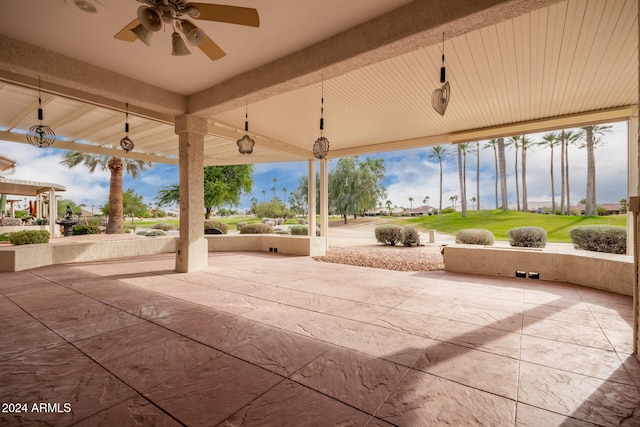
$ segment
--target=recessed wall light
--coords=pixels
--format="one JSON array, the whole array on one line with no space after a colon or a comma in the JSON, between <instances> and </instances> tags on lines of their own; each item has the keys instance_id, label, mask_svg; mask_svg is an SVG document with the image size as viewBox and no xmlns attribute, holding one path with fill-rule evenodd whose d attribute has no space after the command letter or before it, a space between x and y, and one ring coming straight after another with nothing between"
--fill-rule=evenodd
<instances>
[{"instance_id":1,"label":"recessed wall light","mask_svg":"<svg viewBox=\"0 0 640 427\"><path fill-rule=\"evenodd\" d=\"M64 0L68 5L73 8L89 14L96 14L103 13L105 10L104 6L97 0Z\"/></svg>"}]
</instances>

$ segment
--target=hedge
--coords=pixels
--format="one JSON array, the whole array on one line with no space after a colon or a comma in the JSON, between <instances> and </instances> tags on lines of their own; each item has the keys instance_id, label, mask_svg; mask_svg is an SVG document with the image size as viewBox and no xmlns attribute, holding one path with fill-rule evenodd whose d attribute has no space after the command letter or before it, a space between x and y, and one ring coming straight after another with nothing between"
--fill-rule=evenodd
<instances>
[{"instance_id":1,"label":"hedge","mask_svg":"<svg viewBox=\"0 0 640 427\"><path fill-rule=\"evenodd\" d=\"M626 254L627 250L627 231L625 227L604 225L588 225L586 226L579 226L569 230L569 234L576 249L581 249L591 251L618 254Z\"/></svg>"}]
</instances>

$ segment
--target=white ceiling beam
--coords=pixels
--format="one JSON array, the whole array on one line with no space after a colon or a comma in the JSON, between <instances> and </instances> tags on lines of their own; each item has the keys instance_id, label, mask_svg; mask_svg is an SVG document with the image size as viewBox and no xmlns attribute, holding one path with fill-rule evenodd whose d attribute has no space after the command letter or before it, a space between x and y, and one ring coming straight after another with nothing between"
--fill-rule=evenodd
<instances>
[{"instance_id":1,"label":"white ceiling beam","mask_svg":"<svg viewBox=\"0 0 640 427\"><path fill-rule=\"evenodd\" d=\"M67 135L67 137L77 141L82 139L96 132L107 128L123 122L124 118L119 116L114 116L114 117L98 123L92 126L85 128L80 131L76 133L71 135Z\"/></svg>"},{"instance_id":2,"label":"white ceiling beam","mask_svg":"<svg viewBox=\"0 0 640 427\"><path fill-rule=\"evenodd\" d=\"M89 144L83 144L67 141L56 140L52 147L73 151L77 151L123 158L127 158L158 163L171 164L178 165L178 158L170 158L144 153L140 153L134 151L127 153L120 149L97 146ZM19 134L14 132L0 131L0 140L28 144L25 134Z\"/></svg>"},{"instance_id":3,"label":"white ceiling beam","mask_svg":"<svg viewBox=\"0 0 640 427\"><path fill-rule=\"evenodd\" d=\"M98 107L88 104L84 104L73 112L64 116L55 122L51 123L49 126L53 129L59 128L65 125L81 118L97 108Z\"/></svg>"},{"instance_id":4,"label":"white ceiling beam","mask_svg":"<svg viewBox=\"0 0 640 427\"><path fill-rule=\"evenodd\" d=\"M257 145L271 150L281 152L306 159L312 159L313 155L311 150L307 150L282 142L271 139L251 132L250 135ZM235 142L242 137L244 133L237 130L233 127L225 124L216 122L217 123L209 124L209 135L216 136Z\"/></svg>"},{"instance_id":5,"label":"white ceiling beam","mask_svg":"<svg viewBox=\"0 0 640 427\"><path fill-rule=\"evenodd\" d=\"M448 143L448 139L449 135L435 135L403 140L392 141L381 143L334 150L330 149L327 158L335 158L360 155L365 154L373 154L382 152L417 148Z\"/></svg>"},{"instance_id":6,"label":"white ceiling beam","mask_svg":"<svg viewBox=\"0 0 640 427\"><path fill-rule=\"evenodd\" d=\"M39 107L39 102L36 100L33 102L16 115L6 126L7 130L11 130L15 128L22 120L36 111ZM55 98L52 96L47 94L41 95L42 105L44 106L51 102ZM34 123L35 125L35 118Z\"/></svg>"}]
</instances>

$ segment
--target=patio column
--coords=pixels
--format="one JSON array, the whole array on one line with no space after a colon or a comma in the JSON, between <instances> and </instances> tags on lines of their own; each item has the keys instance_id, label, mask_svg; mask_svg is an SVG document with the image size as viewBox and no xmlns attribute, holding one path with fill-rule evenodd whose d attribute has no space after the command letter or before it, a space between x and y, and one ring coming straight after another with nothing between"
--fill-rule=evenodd
<instances>
[{"instance_id":1,"label":"patio column","mask_svg":"<svg viewBox=\"0 0 640 427\"><path fill-rule=\"evenodd\" d=\"M329 214L328 193L328 159L321 159L320 162L320 222L321 228L320 232L321 236L325 238L325 250L328 250L328 218Z\"/></svg>"},{"instance_id":2,"label":"patio column","mask_svg":"<svg viewBox=\"0 0 640 427\"><path fill-rule=\"evenodd\" d=\"M203 216L204 212L204 137L208 131L207 119L186 114L176 117L175 130L179 137L179 163L180 177L179 182L180 204L180 226L176 257L176 272L189 272L206 270L208 258L208 244L204 236Z\"/></svg>"},{"instance_id":3,"label":"patio column","mask_svg":"<svg viewBox=\"0 0 640 427\"><path fill-rule=\"evenodd\" d=\"M308 210L309 214L308 229L308 236L316 236L316 168L316 160L314 159L308 161Z\"/></svg>"},{"instance_id":4,"label":"patio column","mask_svg":"<svg viewBox=\"0 0 640 427\"><path fill-rule=\"evenodd\" d=\"M632 196L638 196L638 178L639 174L638 163L638 116L629 118L628 123L628 154L627 158L628 168L627 178L628 180L627 189L628 193L627 198L628 202ZM627 255L634 256L636 249L633 244L634 231L633 228L633 213L627 208Z\"/></svg>"},{"instance_id":5,"label":"patio column","mask_svg":"<svg viewBox=\"0 0 640 427\"><path fill-rule=\"evenodd\" d=\"M51 237L60 237L61 235L59 228L61 228L56 224L57 214L57 203L55 189L50 187L49 192L49 210L48 214L49 224L49 229Z\"/></svg>"}]
</instances>

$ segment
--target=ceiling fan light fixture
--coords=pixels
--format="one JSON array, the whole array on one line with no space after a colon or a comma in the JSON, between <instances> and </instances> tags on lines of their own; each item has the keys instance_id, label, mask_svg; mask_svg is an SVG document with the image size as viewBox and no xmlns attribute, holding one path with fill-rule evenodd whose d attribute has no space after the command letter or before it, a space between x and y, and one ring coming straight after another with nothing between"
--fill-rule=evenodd
<instances>
[{"instance_id":1,"label":"ceiling fan light fixture","mask_svg":"<svg viewBox=\"0 0 640 427\"><path fill-rule=\"evenodd\" d=\"M151 37L152 39L153 32L147 29L141 24L140 24L131 30L131 32L135 34L137 38L148 46L151 46Z\"/></svg>"},{"instance_id":2,"label":"ceiling fan light fixture","mask_svg":"<svg viewBox=\"0 0 640 427\"><path fill-rule=\"evenodd\" d=\"M204 31L191 22L187 20L181 20L181 26L182 30L185 35L188 45L196 47L203 43L205 39L206 35Z\"/></svg>"},{"instance_id":3,"label":"ceiling fan light fixture","mask_svg":"<svg viewBox=\"0 0 640 427\"><path fill-rule=\"evenodd\" d=\"M184 41L180 36L178 32L174 31L172 35L172 56L183 56L191 54Z\"/></svg>"},{"instance_id":4,"label":"ceiling fan light fixture","mask_svg":"<svg viewBox=\"0 0 640 427\"><path fill-rule=\"evenodd\" d=\"M155 32L159 31L162 27L163 22L162 18L162 14L156 9L151 7L146 6L142 6L138 8L137 15L138 19L145 29Z\"/></svg>"}]
</instances>

